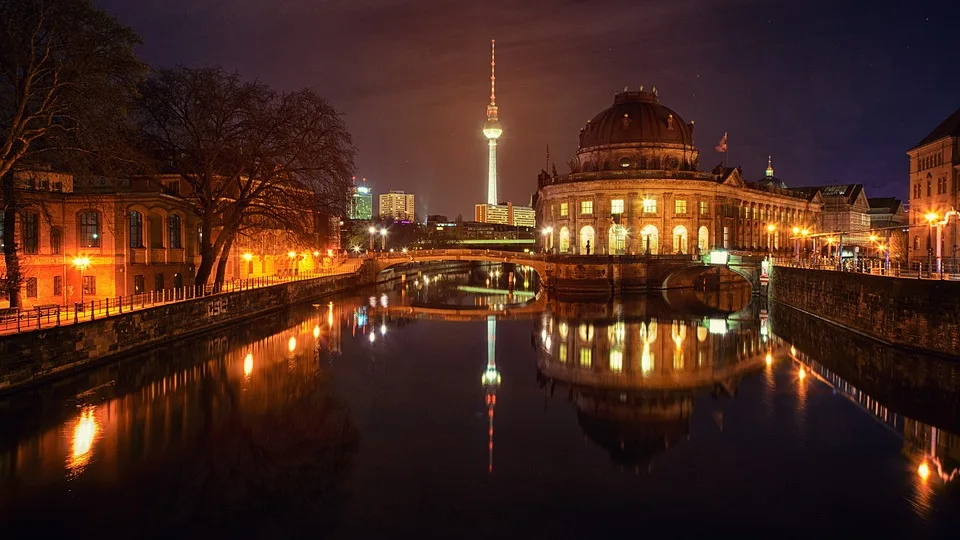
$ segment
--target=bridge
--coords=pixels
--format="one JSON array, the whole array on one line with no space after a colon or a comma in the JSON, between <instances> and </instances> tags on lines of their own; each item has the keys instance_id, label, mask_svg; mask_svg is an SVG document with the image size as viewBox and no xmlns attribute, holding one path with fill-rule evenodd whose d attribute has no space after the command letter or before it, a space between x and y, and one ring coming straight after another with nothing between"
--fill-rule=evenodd
<instances>
[{"instance_id":1,"label":"bridge","mask_svg":"<svg viewBox=\"0 0 960 540\"><path fill-rule=\"evenodd\" d=\"M743 278L757 294L760 290L762 257L758 255L722 252L722 261L713 256L676 255L564 255L484 249L458 249L414 250L379 254L369 260L373 262L376 275L398 265L428 262L459 262L506 263L528 267L536 271L544 287L562 293L566 292L599 293L639 292L677 288L690 288L706 282L728 283Z\"/></svg>"},{"instance_id":2,"label":"bridge","mask_svg":"<svg viewBox=\"0 0 960 540\"><path fill-rule=\"evenodd\" d=\"M460 308L402 305L377 308L376 314L383 314L391 318L401 318L452 321L460 322L471 321L485 321L491 315L495 315L498 320L533 319L545 310L547 303L545 294L539 294L530 301L520 304L507 304L494 307L469 307L465 306Z\"/></svg>"}]
</instances>

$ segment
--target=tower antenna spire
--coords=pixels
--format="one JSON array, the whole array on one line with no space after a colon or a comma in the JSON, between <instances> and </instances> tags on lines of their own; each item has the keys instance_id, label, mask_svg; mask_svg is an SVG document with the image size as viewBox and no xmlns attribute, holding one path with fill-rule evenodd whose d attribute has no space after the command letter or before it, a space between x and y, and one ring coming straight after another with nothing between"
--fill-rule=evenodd
<instances>
[{"instance_id":1,"label":"tower antenna spire","mask_svg":"<svg viewBox=\"0 0 960 540\"><path fill-rule=\"evenodd\" d=\"M491 106L495 106L495 39L491 39L491 93L490 97L491 101Z\"/></svg>"},{"instance_id":2,"label":"tower antenna spire","mask_svg":"<svg viewBox=\"0 0 960 540\"><path fill-rule=\"evenodd\" d=\"M767 177L773 177L774 175L774 170L772 164L772 156L768 155L768 163L767 168L765 172Z\"/></svg>"}]
</instances>

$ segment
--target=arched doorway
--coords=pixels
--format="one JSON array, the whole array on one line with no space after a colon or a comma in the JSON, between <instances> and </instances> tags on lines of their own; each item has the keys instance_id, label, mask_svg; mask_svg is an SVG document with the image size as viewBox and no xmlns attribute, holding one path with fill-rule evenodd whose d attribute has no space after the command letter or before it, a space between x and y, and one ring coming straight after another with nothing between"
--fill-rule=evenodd
<instances>
[{"instance_id":1,"label":"arched doorway","mask_svg":"<svg viewBox=\"0 0 960 540\"><path fill-rule=\"evenodd\" d=\"M640 233L641 239L641 249L643 253L655 255L658 254L659 239L658 234L658 229L653 225L647 225L642 228Z\"/></svg>"},{"instance_id":2,"label":"arched doorway","mask_svg":"<svg viewBox=\"0 0 960 540\"><path fill-rule=\"evenodd\" d=\"M709 249L709 234L708 230L706 226L701 226L698 230L698 247L701 253L706 253Z\"/></svg>"},{"instance_id":3,"label":"arched doorway","mask_svg":"<svg viewBox=\"0 0 960 540\"><path fill-rule=\"evenodd\" d=\"M589 225L580 228L579 249L579 253L584 254L591 254L596 252L595 231L593 227Z\"/></svg>"},{"instance_id":4,"label":"arched doorway","mask_svg":"<svg viewBox=\"0 0 960 540\"><path fill-rule=\"evenodd\" d=\"M568 253L570 246L570 233L568 228L565 226L561 228L559 234L559 249L561 253Z\"/></svg>"},{"instance_id":5,"label":"arched doorway","mask_svg":"<svg viewBox=\"0 0 960 540\"><path fill-rule=\"evenodd\" d=\"M673 248L674 252L684 254L688 253L687 238L687 229L681 225L677 225L673 231Z\"/></svg>"},{"instance_id":6,"label":"arched doorway","mask_svg":"<svg viewBox=\"0 0 960 540\"><path fill-rule=\"evenodd\" d=\"M612 225L608 232L608 253L611 254L620 255L625 254L626 248L626 229L621 225Z\"/></svg>"}]
</instances>

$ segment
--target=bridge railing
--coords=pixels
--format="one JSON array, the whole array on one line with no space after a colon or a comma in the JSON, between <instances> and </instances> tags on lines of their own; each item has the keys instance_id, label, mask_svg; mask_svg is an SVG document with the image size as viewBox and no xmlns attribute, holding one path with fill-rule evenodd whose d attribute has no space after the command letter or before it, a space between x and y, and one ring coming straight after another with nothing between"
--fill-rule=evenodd
<instances>
[{"instance_id":1,"label":"bridge railing","mask_svg":"<svg viewBox=\"0 0 960 540\"><path fill-rule=\"evenodd\" d=\"M857 273L899 278L926 279L960 281L960 263L943 261L941 267L942 272L932 271L930 265L919 261L908 264L894 263L886 264L883 260L861 259L855 262L851 260L839 262L834 258L825 258L802 260L774 260L774 266L779 266L840 272Z\"/></svg>"}]
</instances>

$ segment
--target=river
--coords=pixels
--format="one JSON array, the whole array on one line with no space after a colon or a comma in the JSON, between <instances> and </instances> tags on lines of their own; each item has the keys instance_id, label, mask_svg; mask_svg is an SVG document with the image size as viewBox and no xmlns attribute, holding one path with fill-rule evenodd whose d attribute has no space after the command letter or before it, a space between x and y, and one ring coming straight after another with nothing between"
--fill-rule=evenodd
<instances>
[{"instance_id":1,"label":"river","mask_svg":"<svg viewBox=\"0 0 960 540\"><path fill-rule=\"evenodd\" d=\"M951 361L892 349L778 305L766 306L741 287L651 295L598 302L546 298L529 269L477 265L461 272L416 276L373 289L323 299L133 356L0 398L0 537L201 538L383 537L472 538L591 538L616 533L665 538L867 536L882 538L955 538L960 528L960 367Z\"/></svg>"}]
</instances>

